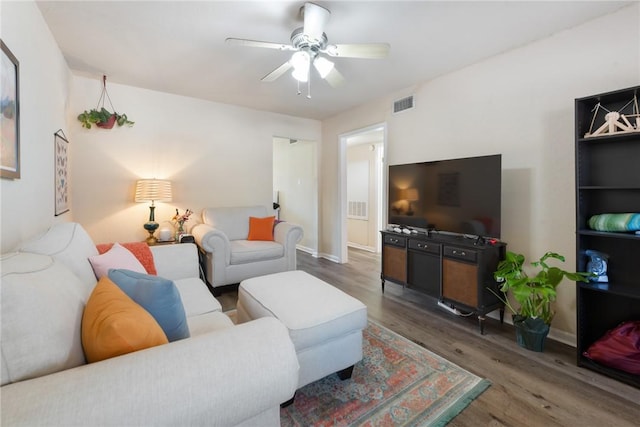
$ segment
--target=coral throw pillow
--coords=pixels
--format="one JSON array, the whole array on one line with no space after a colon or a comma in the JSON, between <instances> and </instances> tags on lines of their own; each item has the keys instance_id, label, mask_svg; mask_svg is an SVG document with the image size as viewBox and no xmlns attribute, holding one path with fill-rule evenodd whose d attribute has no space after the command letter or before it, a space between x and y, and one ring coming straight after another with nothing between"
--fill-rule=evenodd
<instances>
[{"instance_id":1,"label":"coral throw pillow","mask_svg":"<svg viewBox=\"0 0 640 427\"><path fill-rule=\"evenodd\" d=\"M88 300L84 310L82 321L82 343L86 359L91 363L151 347L168 343L168 340L162 329L152 316L143 308L137 304L105 275L99 281Z\"/></svg>"},{"instance_id":2,"label":"coral throw pillow","mask_svg":"<svg viewBox=\"0 0 640 427\"><path fill-rule=\"evenodd\" d=\"M147 273L144 267L140 262L133 254L133 253L116 242L108 251L103 254L89 257L89 261L98 280L107 275L110 268L117 268L126 269L143 273Z\"/></svg>"},{"instance_id":3,"label":"coral throw pillow","mask_svg":"<svg viewBox=\"0 0 640 427\"><path fill-rule=\"evenodd\" d=\"M275 220L275 216L265 217L266 218L249 217L249 231L248 240L274 241L273 233Z\"/></svg>"}]
</instances>

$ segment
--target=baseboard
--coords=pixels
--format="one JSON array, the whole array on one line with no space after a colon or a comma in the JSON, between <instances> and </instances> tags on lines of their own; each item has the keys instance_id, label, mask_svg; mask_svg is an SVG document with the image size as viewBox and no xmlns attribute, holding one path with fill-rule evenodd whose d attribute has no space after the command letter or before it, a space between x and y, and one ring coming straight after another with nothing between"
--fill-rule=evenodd
<instances>
[{"instance_id":1,"label":"baseboard","mask_svg":"<svg viewBox=\"0 0 640 427\"><path fill-rule=\"evenodd\" d=\"M318 257L323 258L336 263L340 263L340 259L337 257L333 255L325 253L319 253Z\"/></svg>"},{"instance_id":2,"label":"baseboard","mask_svg":"<svg viewBox=\"0 0 640 427\"><path fill-rule=\"evenodd\" d=\"M356 243L351 242L347 242L347 246L350 247L366 251L374 253L376 253L376 249L373 247L363 245Z\"/></svg>"},{"instance_id":3,"label":"baseboard","mask_svg":"<svg viewBox=\"0 0 640 427\"><path fill-rule=\"evenodd\" d=\"M318 257L318 252L314 250L314 249L299 245L296 245L296 249L307 253L316 258Z\"/></svg>"}]
</instances>

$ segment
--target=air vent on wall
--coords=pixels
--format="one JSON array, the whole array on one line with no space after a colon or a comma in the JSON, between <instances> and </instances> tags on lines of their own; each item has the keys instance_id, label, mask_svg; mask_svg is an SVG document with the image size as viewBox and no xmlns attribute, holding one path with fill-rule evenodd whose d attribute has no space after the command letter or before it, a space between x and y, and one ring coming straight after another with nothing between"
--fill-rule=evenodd
<instances>
[{"instance_id":1,"label":"air vent on wall","mask_svg":"<svg viewBox=\"0 0 640 427\"><path fill-rule=\"evenodd\" d=\"M394 114L403 111L414 108L414 98L413 96L410 96L403 98L394 102L393 107L393 112Z\"/></svg>"}]
</instances>

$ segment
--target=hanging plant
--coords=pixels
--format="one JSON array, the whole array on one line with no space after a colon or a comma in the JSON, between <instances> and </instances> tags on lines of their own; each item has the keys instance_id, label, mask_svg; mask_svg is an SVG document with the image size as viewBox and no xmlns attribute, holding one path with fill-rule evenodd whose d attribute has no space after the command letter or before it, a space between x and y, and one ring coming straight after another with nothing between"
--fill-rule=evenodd
<instances>
[{"instance_id":1,"label":"hanging plant","mask_svg":"<svg viewBox=\"0 0 640 427\"><path fill-rule=\"evenodd\" d=\"M91 128L93 124L104 129L111 129L117 123L119 127L125 125L132 126L135 122L129 120L126 114L117 113L113 105L106 89L106 75L103 75L103 88L97 105L95 109L87 110L77 116L78 120L82 123L82 127L89 129ZM108 100L113 113L104 107L105 100Z\"/></svg>"}]
</instances>

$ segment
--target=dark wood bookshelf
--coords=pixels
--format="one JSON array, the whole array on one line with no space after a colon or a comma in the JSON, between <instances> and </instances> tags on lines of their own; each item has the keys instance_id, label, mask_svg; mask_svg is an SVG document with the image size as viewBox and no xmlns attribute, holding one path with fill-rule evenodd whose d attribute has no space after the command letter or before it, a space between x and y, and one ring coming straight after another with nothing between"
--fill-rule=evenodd
<instances>
[{"instance_id":1,"label":"dark wood bookshelf","mask_svg":"<svg viewBox=\"0 0 640 427\"><path fill-rule=\"evenodd\" d=\"M604 115L609 111L618 111L636 96L640 95L640 86L621 90L575 99L576 206L576 255L578 271L586 271L588 260L585 251L589 249L601 252L608 256L608 282L579 283L577 287L577 361L578 365L640 388L640 377L624 371L605 366L586 357L583 353L597 340L624 321L640 320L640 281L637 277L640 273L640 235L630 232L606 232L589 229L588 224L590 216L606 213L640 213L640 132L631 132L585 137L586 133L604 123ZM607 109L597 109L598 102Z\"/></svg>"}]
</instances>

